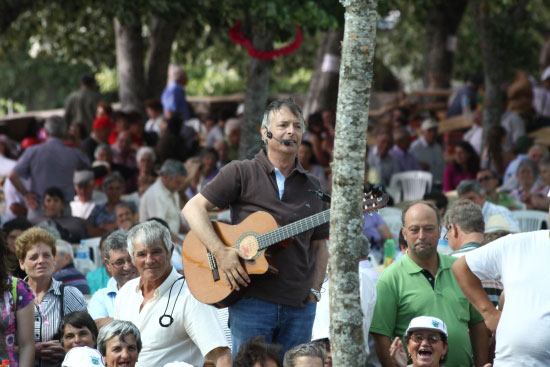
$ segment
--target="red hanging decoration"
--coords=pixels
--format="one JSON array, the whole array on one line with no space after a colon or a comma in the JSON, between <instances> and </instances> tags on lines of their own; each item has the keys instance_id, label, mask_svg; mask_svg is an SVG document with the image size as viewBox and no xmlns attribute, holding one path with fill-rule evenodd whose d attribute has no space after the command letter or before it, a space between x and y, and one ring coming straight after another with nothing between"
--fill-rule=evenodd
<instances>
[{"instance_id":1,"label":"red hanging decoration","mask_svg":"<svg viewBox=\"0 0 550 367\"><path fill-rule=\"evenodd\" d=\"M250 40L242 33L241 26L241 22L237 21L235 25L229 30L229 36L233 43L247 47L247 51L250 56L264 61L287 55L296 51L300 46L302 42L302 34L300 28L296 25L296 38L293 43L275 50L264 51L255 49Z\"/></svg>"}]
</instances>

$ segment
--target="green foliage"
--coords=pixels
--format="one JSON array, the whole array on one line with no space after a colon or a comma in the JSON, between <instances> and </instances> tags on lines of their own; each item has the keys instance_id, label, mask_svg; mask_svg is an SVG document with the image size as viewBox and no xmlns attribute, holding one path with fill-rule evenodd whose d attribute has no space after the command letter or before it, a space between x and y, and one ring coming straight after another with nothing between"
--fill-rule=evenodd
<instances>
[{"instance_id":1,"label":"green foliage","mask_svg":"<svg viewBox=\"0 0 550 367\"><path fill-rule=\"evenodd\" d=\"M503 51L506 56L502 58L502 62L505 67L507 79L513 77L513 70L519 68L523 69L537 76L538 71L538 56L542 42L541 32L550 17L550 8L545 4L545 0L531 0L527 7L528 18L520 24L511 24L509 20L514 8L518 2L514 0L489 1L491 8L491 18L496 34L501 36L494 39L498 44L497 48ZM394 70L410 69L413 77L421 79L424 64L425 38L425 21L427 14L435 0L422 0L411 2L399 0L393 0L386 2L380 2L379 12L385 16L389 11L398 9L401 14L400 19L392 30L378 30L377 35L376 55L387 65ZM474 22L473 12L470 4L463 17L457 36L457 47L454 58L453 79L462 80L470 73L483 73L483 64L479 40Z\"/></svg>"},{"instance_id":2,"label":"green foliage","mask_svg":"<svg viewBox=\"0 0 550 367\"><path fill-rule=\"evenodd\" d=\"M21 104L8 99L0 98L0 116L2 116L6 115L11 112L16 113L22 113L26 111L26 110L25 106Z\"/></svg>"}]
</instances>

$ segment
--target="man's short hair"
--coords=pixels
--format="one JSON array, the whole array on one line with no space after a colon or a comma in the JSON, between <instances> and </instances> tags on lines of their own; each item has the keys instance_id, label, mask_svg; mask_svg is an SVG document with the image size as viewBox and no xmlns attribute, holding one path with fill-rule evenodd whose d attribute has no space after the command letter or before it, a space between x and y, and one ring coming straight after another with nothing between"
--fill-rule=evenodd
<instances>
[{"instance_id":1,"label":"man's short hair","mask_svg":"<svg viewBox=\"0 0 550 367\"><path fill-rule=\"evenodd\" d=\"M266 128L270 132L270 128L271 118L273 113L279 111L284 107L288 108L292 114L300 120L302 131L306 132L305 131L306 127L301 108L300 108L291 97L286 99L278 99L273 101L269 104L264 112L263 118L261 126ZM265 138L263 140L265 145L266 143Z\"/></svg>"},{"instance_id":2,"label":"man's short hair","mask_svg":"<svg viewBox=\"0 0 550 367\"><path fill-rule=\"evenodd\" d=\"M110 261L110 256L109 252L112 250L118 251L119 250L128 250L127 239L128 232L124 230L120 229L114 231L110 234L109 234L105 240L104 249L104 255L107 260Z\"/></svg>"},{"instance_id":3,"label":"man's short hair","mask_svg":"<svg viewBox=\"0 0 550 367\"><path fill-rule=\"evenodd\" d=\"M160 242L164 245L169 256L173 245L172 244L170 231L157 221L146 221L133 227L128 231L127 240L128 251L132 259L134 260L134 241L139 240L140 243L146 247L150 247L155 245Z\"/></svg>"},{"instance_id":4,"label":"man's short hair","mask_svg":"<svg viewBox=\"0 0 550 367\"><path fill-rule=\"evenodd\" d=\"M434 201L436 207L441 210L441 209L446 210L448 205L448 199L445 194L444 194L440 192L429 192L431 193L427 193L423 196L423 200L428 201Z\"/></svg>"},{"instance_id":5,"label":"man's short hair","mask_svg":"<svg viewBox=\"0 0 550 367\"><path fill-rule=\"evenodd\" d=\"M297 358L302 356L311 357L316 357L320 358L324 366L324 364L326 357L326 352L324 348L318 343L304 343L306 344L301 344L289 350L285 353L283 365L285 367L295 367L295 363Z\"/></svg>"},{"instance_id":6,"label":"man's short hair","mask_svg":"<svg viewBox=\"0 0 550 367\"><path fill-rule=\"evenodd\" d=\"M444 218L444 226L448 227L451 223L456 226L465 233L484 233L485 229L485 223L481 208L470 200L464 199L459 199L452 203Z\"/></svg>"},{"instance_id":7,"label":"man's short hair","mask_svg":"<svg viewBox=\"0 0 550 367\"><path fill-rule=\"evenodd\" d=\"M88 87L93 87L95 83L95 78L93 74L91 73L85 73L81 75L80 80L81 84L82 84Z\"/></svg>"},{"instance_id":8,"label":"man's short hair","mask_svg":"<svg viewBox=\"0 0 550 367\"><path fill-rule=\"evenodd\" d=\"M103 189L106 189L107 186L113 182L118 182L120 183L123 190L124 190L125 182L124 178L122 176L119 172L115 171L110 174L103 180L102 185Z\"/></svg>"},{"instance_id":9,"label":"man's short hair","mask_svg":"<svg viewBox=\"0 0 550 367\"><path fill-rule=\"evenodd\" d=\"M99 155L99 152L103 150L106 150L110 155L112 158L113 152L111 146L108 144L101 144L97 146L94 151L94 158L97 159L98 159Z\"/></svg>"},{"instance_id":10,"label":"man's short hair","mask_svg":"<svg viewBox=\"0 0 550 367\"><path fill-rule=\"evenodd\" d=\"M153 148L146 146L144 146L139 148L136 154L136 161L140 162L139 161L143 155L148 154L152 156L153 164L156 160L156 155L154 150L153 149Z\"/></svg>"},{"instance_id":11,"label":"man's short hair","mask_svg":"<svg viewBox=\"0 0 550 367\"><path fill-rule=\"evenodd\" d=\"M185 72L183 68L179 66L170 64L172 65L169 65L169 79L171 82L178 81L184 74L185 76Z\"/></svg>"},{"instance_id":12,"label":"man's short hair","mask_svg":"<svg viewBox=\"0 0 550 367\"><path fill-rule=\"evenodd\" d=\"M132 214L136 214L136 209L133 202L123 201L121 201L115 206L114 213L116 213L118 209L122 208L126 208L129 209Z\"/></svg>"},{"instance_id":13,"label":"man's short hair","mask_svg":"<svg viewBox=\"0 0 550 367\"><path fill-rule=\"evenodd\" d=\"M72 245L66 241L61 239L57 239L59 240L56 240L56 249L57 253L64 254L69 254L71 257L71 262L75 261L74 260L74 253Z\"/></svg>"},{"instance_id":14,"label":"man's short hair","mask_svg":"<svg viewBox=\"0 0 550 367\"><path fill-rule=\"evenodd\" d=\"M435 213L437 218L437 223L438 227L440 227L441 219L440 212L436 206L430 202L422 200L418 200L410 203L405 206L402 211L401 222L402 220L402 226L405 227L405 217L408 210L413 206L417 204L423 204L427 206L432 209Z\"/></svg>"},{"instance_id":15,"label":"man's short hair","mask_svg":"<svg viewBox=\"0 0 550 367\"><path fill-rule=\"evenodd\" d=\"M60 116L55 115L47 118L44 124L45 130L48 136L52 137L61 138L65 135L67 127L65 120Z\"/></svg>"},{"instance_id":16,"label":"man's short hair","mask_svg":"<svg viewBox=\"0 0 550 367\"><path fill-rule=\"evenodd\" d=\"M457 187L456 191L457 191L458 196L460 196L470 192L474 192L480 196L484 196L485 195L485 191L479 182L475 180L462 180Z\"/></svg>"},{"instance_id":17,"label":"man's short hair","mask_svg":"<svg viewBox=\"0 0 550 367\"><path fill-rule=\"evenodd\" d=\"M263 366L267 361L272 360L280 367L283 365L281 355L282 346L277 344L272 344L265 342L264 336L258 336L249 340L240 346L237 354L233 363L233 367L249 367L254 365L258 362Z\"/></svg>"},{"instance_id":18,"label":"man's short hair","mask_svg":"<svg viewBox=\"0 0 550 367\"><path fill-rule=\"evenodd\" d=\"M169 177L174 177L180 175L187 176L187 172L185 168L183 163L180 161L172 159L168 159L166 160L165 160L161 167L160 172L161 175L166 175Z\"/></svg>"},{"instance_id":19,"label":"man's short hair","mask_svg":"<svg viewBox=\"0 0 550 367\"><path fill-rule=\"evenodd\" d=\"M107 342L113 338L118 337L123 340L126 336L130 334L134 335L136 342L138 354L142 348L142 343L139 329L130 321L114 320L114 321L104 326L100 329L97 341L97 348L102 355L106 357Z\"/></svg>"},{"instance_id":20,"label":"man's short hair","mask_svg":"<svg viewBox=\"0 0 550 367\"><path fill-rule=\"evenodd\" d=\"M44 199L45 197L45 196L49 196L53 198L57 198L64 202L64 196L62 190L57 187L48 187L44 192Z\"/></svg>"}]
</instances>

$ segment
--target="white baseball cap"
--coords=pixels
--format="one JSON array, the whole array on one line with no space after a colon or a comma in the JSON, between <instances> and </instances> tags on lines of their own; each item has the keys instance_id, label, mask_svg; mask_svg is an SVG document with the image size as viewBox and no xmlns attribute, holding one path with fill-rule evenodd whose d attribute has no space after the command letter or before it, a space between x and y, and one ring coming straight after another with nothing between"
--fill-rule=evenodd
<instances>
[{"instance_id":1,"label":"white baseball cap","mask_svg":"<svg viewBox=\"0 0 550 367\"><path fill-rule=\"evenodd\" d=\"M448 338L448 334L446 324L441 320L437 318L429 316L421 316L413 318L410 322L406 331L406 335L413 331L423 329L434 330L444 334Z\"/></svg>"},{"instance_id":2,"label":"white baseball cap","mask_svg":"<svg viewBox=\"0 0 550 367\"><path fill-rule=\"evenodd\" d=\"M62 367L105 367L105 364L102 355L95 349L85 346L83 347L77 347L70 349L66 355L62 364Z\"/></svg>"}]
</instances>

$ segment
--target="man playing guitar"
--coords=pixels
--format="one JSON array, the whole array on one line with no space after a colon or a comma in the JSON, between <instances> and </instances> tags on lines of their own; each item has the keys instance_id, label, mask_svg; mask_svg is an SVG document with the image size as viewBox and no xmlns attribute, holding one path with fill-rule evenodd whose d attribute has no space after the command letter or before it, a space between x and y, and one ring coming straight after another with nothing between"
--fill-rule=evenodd
<instances>
[{"instance_id":1,"label":"man playing guitar","mask_svg":"<svg viewBox=\"0 0 550 367\"><path fill-rule=\"evenodd\" d=\"M265 146L252 160L234 161L223 168L213 181L184 206L183 212L192 230L215 258L220 276L225 278L232 288L239 289L246 287L246 295L229 308L229 321L233 345L233 357L241 344L258 335L265 335L266 341L283 345L283 352L299 344L309 342L321 285L325 276L328 257L326 241L329 231L328 222L293 237L291 243L286 247L276 245L278 252L273 256L279 272L275 275L254 276L253 282L241 262L249 258L243 249L226 246L218 236L208 217L208 210L230 207L232 224L239 223L253 213L260 211L268 212L276 219L279 225L285 225L313 215L327 209L329 205L317 198L314 192L319 189L318 181L304 170L296 156L305 128L304 120L300 109L291 98L272 102L265 111L260 132Z\"/></svg>"}]
</instances>

